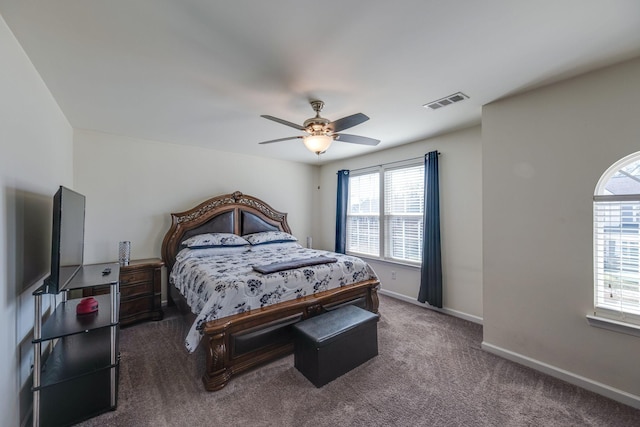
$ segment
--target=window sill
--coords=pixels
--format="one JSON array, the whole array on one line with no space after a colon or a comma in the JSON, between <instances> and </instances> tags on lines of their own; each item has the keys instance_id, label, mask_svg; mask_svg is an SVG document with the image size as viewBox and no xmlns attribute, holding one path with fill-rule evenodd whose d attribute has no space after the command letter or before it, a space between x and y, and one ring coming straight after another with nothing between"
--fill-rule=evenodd
<instances>
[{"instance_id":1,"label":"window sill","mask_svg":"<svg viewBox=\"0 0 640 427\"><path fill-rule=\"evenodd\" d=\"M414 264L406 262L395 261L393 260L375 257L373 256L347 252L347 255L354 256L362 259L366 261L370 261L389 264L392 265L400 265L405 267L409 267L417 269L421 269L421 264L418 263Z\"/></svg>"},{"instance_id":2,"label":"window sill","mask_svg":"<svg viewBox=\"0 0 640 427\"><path fill-rule=\"evenodd\" d=\"M601 328L616 332L622 333L633 336L640 337L640 326L594 315L587 315L587 320L590 326Z\"/></svg>"}]
</instances>

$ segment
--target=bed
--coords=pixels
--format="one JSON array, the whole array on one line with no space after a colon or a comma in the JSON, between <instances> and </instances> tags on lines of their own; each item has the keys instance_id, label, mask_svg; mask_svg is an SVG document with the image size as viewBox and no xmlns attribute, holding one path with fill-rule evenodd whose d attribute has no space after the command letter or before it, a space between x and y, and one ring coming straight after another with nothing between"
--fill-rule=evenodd
<instances>
[{"instance_id":1,"label":"bed","mask_svg":"<svg viewBox=\"0 0 640 427\"><path fill-rule=\"evenodd\" d=\"M169 273L169 301L177 306L191 324L190 334L185 339L185 344L190 351L200 346L206 354L203 381L206 390L213 391L223 388L234 375L289 354L293 351L292 325L307 318L351 303L377 314L379 281L370 267L355 266L357 272L338 284L322 285L310 290L294 292L284 298L276 298L263 304L248 303L248 307L238 309L235 301L232 309L225 309L221 299L213 303L215 310L206 307L207 301L193 294L194 285L188 281L196 273L185 273L185 269L197 264L186 252L183 243L196 241L204 235L224 233L237 236L290 235L291 231L287 222L287 214L277 211L258 198L236 192L211 198L184 212L171 214L172 223L162 242L162 256ZM244 252L230 256L236 260L233 268L243 269L242 273L258 275L260 280L280 275L291 281L295 276L331 274L338 269L353 268L354 263L363 261L353 257L321 251L305 249L291 242L274 241L275 245L261 245L268 249L260 249L259 265ZM297 270L268 271L261 277L260 267L281 267L280 263L286 263L290 258L297 260L304 258L316 262ZM210 266L219 264L226 254L222 255L215 254L198 263ZM225 268L227 275L234 275L236 271ZM226 287L218 282L217 286L211 285L209 289ZM241 265L245 257L251 265ZM362 268L367 268L371 274L362 273ZM250 249L257 252L258 244ZM182 281L177 288L173 283ZM289 250L293 251L291 256L286 255ZM192 288L191 294L184 289ZM319 257L328 257L326 262ZM275 258L270 261L271 253Z\"/></svg>"}]
</instances>

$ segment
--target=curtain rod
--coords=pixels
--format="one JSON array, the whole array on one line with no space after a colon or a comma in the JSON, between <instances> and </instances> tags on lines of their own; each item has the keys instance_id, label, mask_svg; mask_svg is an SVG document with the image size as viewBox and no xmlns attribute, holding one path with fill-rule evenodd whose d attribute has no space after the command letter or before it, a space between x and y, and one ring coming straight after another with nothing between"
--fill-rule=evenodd
<instances>
[{"instance_id":1,"label":"curtain rod","mask_svg":"<svg viewBox=\"0 0 640 427\"><path fill-rule=\"evenodd\" d=\"M351 172L368 169L375 167L387 166L393 164L407 162L413 160L423 159L426 155L425 153L425 155L417 157L402 160L391 162L375 165L360 168L354 169L350 169L349 172ZM437 152L438 156L442 154L439 152Z\"/></svg>"}]
</instances>

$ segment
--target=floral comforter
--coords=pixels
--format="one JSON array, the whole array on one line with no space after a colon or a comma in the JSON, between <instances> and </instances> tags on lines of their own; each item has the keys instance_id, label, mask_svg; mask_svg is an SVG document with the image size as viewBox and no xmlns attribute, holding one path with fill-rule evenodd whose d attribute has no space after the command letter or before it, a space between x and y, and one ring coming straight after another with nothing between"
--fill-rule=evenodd
<instances>
[{"instance_id":1,"label":"floral comforter","mask_svg":"<svg viewBox=\"0 0 640 427\"><path fill-rule=\"evenodd\" d=\"M273 248L253 249L238 253L218 254L206 256L177 257L169 278L170 283L174 285L186 299L192 311L197 317L186 338L185 345L189 352L193 352L198 346L202 334L201 330L203 323L227 316L332 289L377 277L372 268L361 259L352 256L300 247L279 247L275 244ZM260 274L251 267L279 262L317 257L322 255L337 259L337 262L310 266L268 274Z\"/></svg>"}]
</instances>

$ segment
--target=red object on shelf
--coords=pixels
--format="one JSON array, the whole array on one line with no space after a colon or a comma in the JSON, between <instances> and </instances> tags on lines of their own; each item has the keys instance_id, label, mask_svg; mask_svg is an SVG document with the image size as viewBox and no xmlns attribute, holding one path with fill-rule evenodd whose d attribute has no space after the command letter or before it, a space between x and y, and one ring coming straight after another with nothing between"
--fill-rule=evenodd
<instances>
[{"instance_id":1,"label":"red object on shelf","mask_svg":"<svg viewBox=\"0 0 640 427\"><path fill-rule=\"evenodd\" d=\"M90 314L98 311L98 302L94 297L89 297L81 300L77 306L76 311L77 315Z\"/></svg>"}]
</instances>

